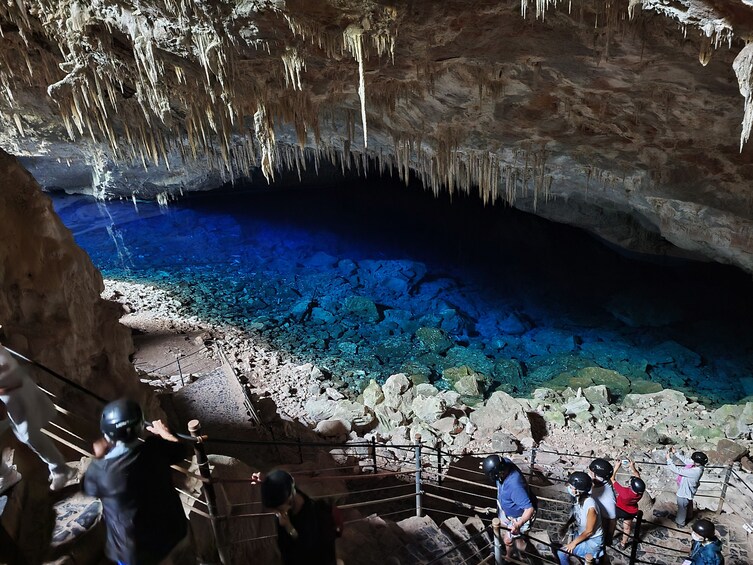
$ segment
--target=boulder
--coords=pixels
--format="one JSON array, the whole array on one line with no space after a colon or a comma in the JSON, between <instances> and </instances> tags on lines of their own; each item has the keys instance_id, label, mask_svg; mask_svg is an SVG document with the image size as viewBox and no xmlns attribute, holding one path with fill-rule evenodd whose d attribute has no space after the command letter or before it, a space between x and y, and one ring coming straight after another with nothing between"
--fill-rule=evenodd
<instances>
[{"instance_id":1,"label":"boulder","mask_svg":"<svg viewBox=\"0 0 753 565\"><path fill-rule=\"evenodd\" d=\"M493 433L491 438L493 451L499 453L516 453L520 450L516 439L507 433L498 430L497 432Z\"/></svg>"},{"instance_id":2,"label":"boulder","mask_svg":"<svg viewBox=\"0 0 753 565\"><path fill-rule=\"evenodd\" d=\"M415 417L421 421L430 423L435 421L442 417L446 409L446 403L442 397L436 396L416 396L411 405L411 410Z\"/></svg>"},{"instance_id":3,"label":"boulder","mask_svg":"<svg viewBox=\"0 0 753 565\"><path fill-rule=\"evenodd\" d=\"M342 400L337 402L332 415L332 419L339 419L350 422L352 429L358 432L363 432L372 429L376 423L376 419L373 413L361 403L348 400Z\"/></svg>"},{"instance_id":4,"label":"boulder","mask_svg":"<svg viewBox=\"0 0 753 565\"><path fill-rule=\"evenodd\" d=\"M519 402L508 394L500 391L495 391L484 405L473 412L470 417L472 422L478 427L478 434L486 436L500 429L504 429L518 438L531 436L531 429L527 414Z\"/></svg>"},{"instance_id":5,"label":"boulder","mask_svg":"<svg viewBox=\"0 0 753 565\"><path fill-rule=\"evenodd\" d=\"M384 395L384 403L393 408L398 409L403 401L403 395L406 395L413 385L406 375L401 373L390 376L382 386L382 391ZM412 394L410 394L410 399L405 399L409 402L412 401Z\"/></svg>"},{"instance_id":6,"label":"boulder","mask_svg":"<svg viewBox=\"0 0 753 565\"><path fill-rule=\"evenodd\" d=\"M329 419L334 415L335 410L337 407L337 402L324 397L323 397L309 399L304 406L304 410L311 420L316 422Z\"/></svg>"},{"instance_id":7,"label":"boulder","mask_svg":"<svg viewBox=\"0 0 753 565\"><path fill-rule=\"evenodd\" d=\"M659 383L640 378L632 378L631 381L631 388L630 392L634 394L646 394L658 392L663 390L663 386Z\"/></svg>"},{"instance_id":8,"label":"boulder","mask_svg":"<svg viewBox=\"0 0 753 565\"><path fill-rule=\"evenodd\" d=\"M349 422L339 419L330 419L318 422L314 431L324 438L344 441L352 429Z\"/></svg>"},{"instance_id":9,"label":"boulder","mask_svg":"<svg viewBox=\"0 0 753 565\"><path fill-rule=\"evenodd\" d=\"M463 430L463 427L454 416L447 416L430 423L431 427L443 434L449 433L450 434L454 434L458 433Z\"/></svg>"},{"instance_id":10,"label":"boulder","mask_svg":"<svg viewBox=\"0 0 753 565\"><path fill-rule=\"evenodd\" d=\"M367 322L377 322L379 319L379 314L375 304L371 299L361 296L350 296L345 301L343 307L348 313Z\"/></svg>"},{"instance_id":11,"label":"boulder","mask_svg":"<svg viewBox=\"0 0 753 565\"><path fill-rule=\"evenodd\" d=\"M712 464L721 465L728 465L741 459L748 454L748 447L739 443L726 439L722 439L716 444L716 449L708 453L709 459Z\"/></svg>"},{"instance_id":12,"label":"boulder","mask_svg":"<svg viewBox=\"0 0 753 565\"><path fill-rule=\"evenodd\" d=\"M369 383L362 393L364 405L368 406L369 408L374 409L375 406L384 401L385 397L381 387L379 385L374 379L370 379Z\"/></svg>"},{"instance_id":13,"label":"boulder","mask_svg":"<svg viewBox=\"0 0 753 565\"><path fill-rule=\"evenodd\" d=\"M439 394L439 390L435 386L428 383L415 384L415 396L423 396L428 397L435 396Z\"/></svg>"},{"instance_id":14,"label":"boulder","mask_svg":"<svg viewBox=\"0 0 753 565\"><path fill-rule=\"evenodd\" d=\"M576 374L577 377L590 380L594 385L603 385L607 387L611 393L623 397L630 392L630 382L628 378L615 371L598 367L587 367L579 370Z\"/></svg>"},{"instance_id":15,"label":"boulder","mask_svg":"<svg viewBox=\"0 0 753 565\"><path fill-rule=\"evenodd\" d=\"M584 412L589 412L591 408L591 405L586 397L581 396L577 396L564 404L563 407L565 414L570 415L577 415Z\"/></svg>"},{"instance_id":16,"label":"boulder","mask_svg":"<svg viewBox=\"0 0 753 565\"><path fill-rule=\"evenodd\" d=\"M474 375L467 375L457 380L453 385L456 391L463 396L470 397L480 397L482 394L480 384Z\"/></svg>"},{"instance_id":17,"label":"boulder","mask_svg":"<svg viewBox=\"0 0 753 565\"><path fill-rule=\"evenodd\" d=\"M625 407L644 408L661 404L671 407L675 410L680 406L687 404L687 399L683 393L672 389L665 389L659 392L647 394L629 394L625 396L622 404Z\"/></svg>"},{"instance_id":18,"label":"boulder","mask_svg":"<svg viewBox=\"0 0 753 565\"><path fill-rule=\"evenodd\" d=\"M592 404L603 405L608 405L610 401L609 391L605 385L597 385L595 386L591 386L583 389L583 394L588 401Z\"/></svg>"},{"instance_id":19,"label":"boulder","mask_svg":"<svg viewBox=\"0 0 753 565\"><path fill-rule=\"evenodd\" d=\"M427 349L432 352L442 354L444 353L452 347L453 343L441 329L430 327L420 327L416 332L416 336L420 343Z\"/></svg>"},{"instance_id":20,"label":"boulder","mask_svg":"<svg viewBox=\"0 0 753 565\"><path fill-rule=\"evenodd\" d=\"M461 395L470 396L478 396L482 394L484 377L466 365L456 367L452 367L448 368L443 371L443 379L454 389L458 391ZM458 382L460 387L458 389Z\"/></svg>"},{"instance_id":21,"label":"boulder","mask_svg":"<svg viewBox=\"0 0 753 565\"><path fill-rule=\"evenodd\" d=\"M753 473L753 460L752 460L747 456L743 456L741 459L741 468L747 472L749 473Z\"/></svg>"}]
</instances>

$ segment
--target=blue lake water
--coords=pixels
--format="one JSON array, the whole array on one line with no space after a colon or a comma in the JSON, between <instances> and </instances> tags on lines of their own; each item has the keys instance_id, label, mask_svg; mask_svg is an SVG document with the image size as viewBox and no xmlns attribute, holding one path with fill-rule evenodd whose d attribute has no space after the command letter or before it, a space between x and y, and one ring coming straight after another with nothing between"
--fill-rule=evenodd
<instances>
[{"instance_id":1,"label":"blue lake water","mask_svg":"<svg viewBox=\"0 0 753 565\"><path fill-rule=\"evenodd\" d=\"M584 367L601 367L619 372L631 382L619 392L650 390L650 383L680 389L712 403L735 402L753 393L753 333L749 329L753 305L751 276L718 264L676 263L662 265L630 259L613 251L581 232L500 206L484 207L470 197L436 198L419 189L373 180L327 187L258 191L237 190L188 197L162 208L151 202L116 201L104 203L80 196L52 195L56 210L105 277L153 283L176 292L189 313L243 327L303 361L312 361L355 388L401 371L449 388L460 374L475 373L486 395L496 388L523 395L555 378L555 384L578 383Z\"/></svg>"}]
</instances>

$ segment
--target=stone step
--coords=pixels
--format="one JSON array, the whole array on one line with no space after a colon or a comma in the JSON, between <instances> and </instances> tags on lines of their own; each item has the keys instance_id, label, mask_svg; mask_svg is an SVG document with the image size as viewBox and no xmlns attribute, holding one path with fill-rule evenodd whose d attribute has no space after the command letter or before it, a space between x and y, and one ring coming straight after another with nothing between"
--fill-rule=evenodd
<instances>
[{"instance_id":1,"label":"stone step","mask_svg":"<svg viewBox=\"0 0 753 565\"><path fill-rule=\"evenodd\" d=\"M415 557L422 560L415 563L428 562L438 557L447 551L453 548L455 544L445 535L430 517L413 517L402 520L396 524L412 538L413 542L404 546L415 553ZM463 563L463 559L459 553L455 552L443 558L442 562L449 565Z\"/></svg>"},{"instance_id":2,"label":"stone step","mask_svg":"<svg viewBox=\"0 0 753 565\"><path fill-rule=\"evenodd\" d=\"M476 539L471 540L472 534L461 520L455 516L446 520L441 524L440 528L455 545L462 544L457 553L471 562L473 558L478 556L487 551L487 549L482 538L478 544Z\"/></svg>"}]
</instances>

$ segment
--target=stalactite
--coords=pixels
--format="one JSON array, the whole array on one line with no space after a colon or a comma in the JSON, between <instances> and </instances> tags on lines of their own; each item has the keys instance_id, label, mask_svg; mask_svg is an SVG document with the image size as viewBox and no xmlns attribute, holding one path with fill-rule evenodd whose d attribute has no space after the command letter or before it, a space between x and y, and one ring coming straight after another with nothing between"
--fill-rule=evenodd
<instances>
[{"instance_id":1,"label":"stalactite","mask_svg":"<svg viewBox=\"0 0 753 565\"><path fill-rule=\"evenodd\" d=\"M740 153L742 151L744 144L748 141L753 123L753 43L748 43L736 57L733 63L733 68L737 76L740 92L745 99L744 108L744 114L740 142Z\"/></svg>"},{"instance_id":2,"label":"stalactite","mask_svg":"<svg viewBox=\"0 0 753 565\"><path fill-rule=\"evenodd\" d=\"M361 105L361 117L363 133L364 148L368 147L368 141L366 117L366 96L364 70L363 29L355 24L350 24L343 33L343 41L345 49L347 49L358 63L359 79L359 83L358 92Z\"/></svg>"}]
</instances>

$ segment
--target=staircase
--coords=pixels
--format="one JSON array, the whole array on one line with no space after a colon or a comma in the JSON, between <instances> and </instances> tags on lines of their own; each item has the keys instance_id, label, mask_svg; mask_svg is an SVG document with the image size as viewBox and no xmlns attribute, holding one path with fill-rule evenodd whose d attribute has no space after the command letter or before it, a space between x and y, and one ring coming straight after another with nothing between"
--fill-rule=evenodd
<instances>
[{"instance_id":1,"label":"staircase","mask_svg":"<svg viewBox=\"0 0 753 565\"><path fill-rule=\"evenodd\" d=\"M428 563L450 550L460 541L468 538L471 534L456 517L445 522L453 521L452 527L438 526L431 517L412 517L396 522L385 520L374 514L358 521L347 524L342 538L337 542L339 555L346 565L416 565ZM478 546L468 546L469 553L454 552L442 559L441 563L446 564L479 563L489 554L481 552L477 560L463 561L473 553L478 553ZM491 540L484 539L483 545Z\"/></svg>"}]
</instances>

